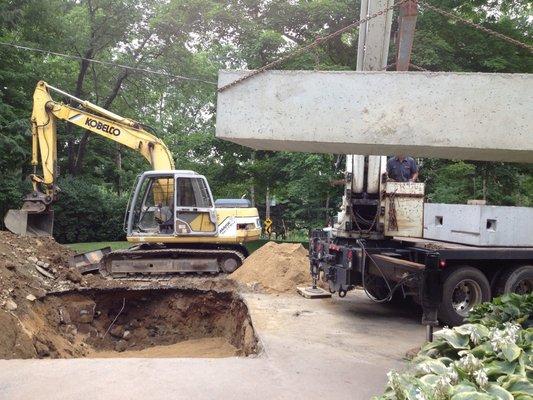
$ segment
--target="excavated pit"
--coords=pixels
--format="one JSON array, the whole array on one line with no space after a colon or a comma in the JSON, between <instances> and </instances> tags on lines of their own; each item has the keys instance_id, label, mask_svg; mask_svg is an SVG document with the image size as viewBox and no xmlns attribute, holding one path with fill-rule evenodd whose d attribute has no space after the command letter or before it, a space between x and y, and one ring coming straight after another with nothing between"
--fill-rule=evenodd
<instances>
[{"instance_id":1,"label":"excavated pit","mask_svg":"<svg viewBox=\"0 0 533 400\"><path fill-rule=\"evenodd\" d=\"M230 290L226 292L172 289L158 290L115 290L90 290L47 296L39 302L19 321L31 341L32 349L24 354L7 358L140 357L214 357L247 356L258 352L258 343L246 305L238 295Z\"/></svg>"}]
</instances>

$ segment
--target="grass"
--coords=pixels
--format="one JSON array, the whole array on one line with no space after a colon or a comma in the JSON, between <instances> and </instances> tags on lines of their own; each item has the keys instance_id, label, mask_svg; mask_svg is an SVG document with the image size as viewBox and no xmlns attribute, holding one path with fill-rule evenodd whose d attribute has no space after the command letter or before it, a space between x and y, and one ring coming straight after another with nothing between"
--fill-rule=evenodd
<instances>
[{"instance_id":1,"label":"grass","mask_svg":"<svg viewBox=\"0 0 533 400\"><path fill-rule=\"evenodd\" d=\"M82 253L99 249L110 246L112 250L117 250L126 248L133 245L125 241L118 241L114 242L98 242L76 243L66 245L78 253Z\"/></svg>"},{"instance_id":2,"label":"grass","mask_svg":"<svg viewBox=\"0 0 533 400\"><path fill-rule=\"evenodd\" d=\"M117 250L126 248L133 245L125 241L118 241L114 242L98 242L76 243L66 245L78 253L82 253L99 249L110 246L112 250ZM265 244L270 240L267 239L260 239L260 240L248 243L245 244L249 252L252 253L259 248ZM308 248L308 244L307 240L303 241L286 241L274 240L278 243L283 243L287 242L292 243L300 243L306 248Z\"/></svg>"}]
</instances>

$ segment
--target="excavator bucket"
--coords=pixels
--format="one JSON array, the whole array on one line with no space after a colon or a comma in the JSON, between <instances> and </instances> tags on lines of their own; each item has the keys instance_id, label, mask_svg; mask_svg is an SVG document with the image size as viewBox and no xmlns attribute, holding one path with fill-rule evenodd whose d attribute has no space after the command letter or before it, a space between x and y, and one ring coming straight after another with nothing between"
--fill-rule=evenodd
<instances>
[{"instance_id":1,"label":"excavator bucket","mask_svg":"<svg viewBox=\"0 0 533 400\"><path fill-rule=\"evenodd\" d=\"M54 212L52 211L34 212L22 209L20 210L10 209L7 213L4 219L4 223L6 228L13 233L23 236L52 236L54 217Z\"/></svg>"}]
</instances>

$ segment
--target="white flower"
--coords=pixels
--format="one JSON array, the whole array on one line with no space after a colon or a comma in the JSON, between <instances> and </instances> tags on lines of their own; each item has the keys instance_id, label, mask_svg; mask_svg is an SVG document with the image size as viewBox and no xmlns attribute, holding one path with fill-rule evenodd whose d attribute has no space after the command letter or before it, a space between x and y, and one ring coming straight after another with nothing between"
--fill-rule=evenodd
<instances>
[{"instance_id":1,"label":"white flower","mask_svg":"<svg viewBox=\"0 0 533 400\"><path fill-rule=\"evenodd\" d=\"M506 345L515 343L517 339L518 333L521 329L520 325L515 324L508 322L506 322L503 329L491 328L489 332L489 338L492 349L499 355L501 355L501 349Z\"/></svg>"},{"instance_id":2,"label":"white flower","mask_svg":"<svg viewBox=\"0 0 533 400\"><path fill-rule=\"evenodd\" d=\"M477 384L480 388L485 388L488 384L488 377L485 369L481 368L473 373L474 378Z\"/></svg>"},{"instance_id":3,"label":"white flower","mask_svg":"<svg viewBox=\"0 0 533 400\"><path fill-rule=\"evenodd\" d=\"M456 384L458 383L459 377L458 373L457 372L453 367L449 367L447 372L446 375L449 379L451 384L455 385Z\"/></svg>"},{"instance_id":4,"label":"white flower","mask_svg":"<svg viewBox=\"0 0 533 400\"><path fill-rule=\"evenodd\" d=\"M421 363L416 366L416 370L420 373L424 374L428 374L432 372L431 369L427 363Z\"/></svg>"},{"instance_id":5,"label":"white flower","mask_svg":"<svg viewBox=\"0 0 533 400\"><path fill-rule=\"evenodd\" d=\"M427 400L426 396L424 394L420 389L416 389L415 398L417 400Z\"/></svg>"},{"instance_id":6,"label":"white flower","mask_svg":"<svg viewBox=\"0 0 533 400\"><path fill-rule=\"evenodd\" d=\"M389 371L387 374L388 382L388 386L392 388L394 392L398 395L403 395L403 391L402 386L400 381L400 377L398 373L394 371Z\"/></svg>"},{"instance_id":7,"label":"white flower","mask_svg":"<svg viewBox=\"0 0 533 400\"><path fill-rule=\"evenodd\" d=\"M448 396L449 391L451 387L451 380L449 376L447 375L442 375L437 381L434 388L435 399L446 399Z\"/></svg>"},{"instance_id":8,"label":"white flower","mask_svg":"<svg viewBox=\"0 0 533 400\"><path fill-rule=\"evenodd\" d=\"M457 363L458 366L470 374L476 371L481 368L482 364L481 360L477 359L475 356L470 353L468 353L468 354L460 359Z\"/></svg>"}]
</instances>

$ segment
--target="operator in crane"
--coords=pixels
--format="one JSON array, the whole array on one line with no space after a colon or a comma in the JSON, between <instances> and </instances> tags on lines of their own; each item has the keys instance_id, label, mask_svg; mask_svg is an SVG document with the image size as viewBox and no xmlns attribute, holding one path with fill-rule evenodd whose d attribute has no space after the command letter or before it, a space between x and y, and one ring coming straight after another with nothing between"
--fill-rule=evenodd
<instances>
[{"instance_id":1,"label":"operator in crane","mask_svg":"<svg viewBox=\"0 0 533 400\"><path fill-rule=\"evenodd\" d=\"M403 155L397 155L390 158L387 162L387 175L389 179L399 182L414 182L418 179L419 171L418 166L415 160L411 157L407 157Z\"/></svg>"}]
</instances>

